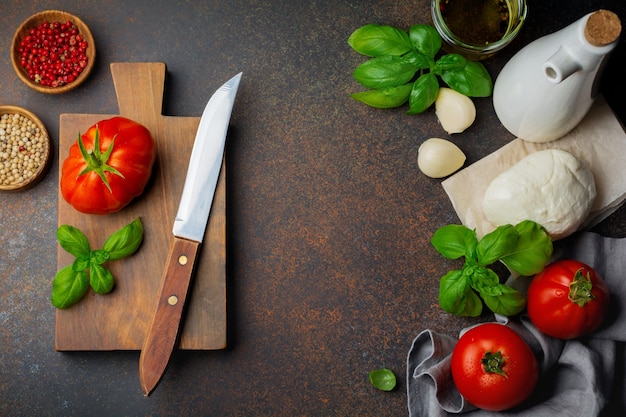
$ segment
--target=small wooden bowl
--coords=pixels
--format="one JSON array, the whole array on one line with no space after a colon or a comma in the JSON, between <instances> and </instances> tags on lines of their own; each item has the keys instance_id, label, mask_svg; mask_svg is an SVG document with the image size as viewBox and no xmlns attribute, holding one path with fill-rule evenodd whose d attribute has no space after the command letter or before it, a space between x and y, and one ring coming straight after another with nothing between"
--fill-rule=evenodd
<instances>
[{"instance_id":1,"label":"small wooden bowl","mask_svg":"<svg viewBox=\"0 0 626 417\"><path fill-rule=\"evenodd\" d=\"M36 115L28 110L17 106L4 105L0 105L0 129L4 126L1 119L3 115L7 114L11 115L18 114L32 121L39 130L42 143L41 153L38 165L32 168L35 170L31 176L18 183L5 184L3 176L8 168L5 165L6 161L11 162L17 159L5 154L8 149L0 149L0 191L13 192L26 190L37 184L46 174L51 164L51 142L46 127ZM0 130L0 142L2 140L2 130ZM27 149L19 152L29 152L27 144Z\"/></svg>"},{"instance_id":2,"label":"small wooden bowl","mask_svg":"<svg viewBox=\"0 0 626 417\"><path fill-rule=\"evenodd\" d=\"M91 32L86 24L78 17L63 11L49 10L37 13L30 17L19 26L13 37L11 47L11 59L13 68L21 80L31 88L37 91L48 94L58 94L66 92L80 85L87 79L93 68L96 55L96 51L94 39ZM43 86L30 79L27 72L20 62L20 56L19 49L21 41L28 35L30 30L45 22L59 22L63 23L67 21L72 21L80 33L88 44L86 51L87 60L87 65L73 82L56 87L48 86Z\"/></svg>"}]
</instances>

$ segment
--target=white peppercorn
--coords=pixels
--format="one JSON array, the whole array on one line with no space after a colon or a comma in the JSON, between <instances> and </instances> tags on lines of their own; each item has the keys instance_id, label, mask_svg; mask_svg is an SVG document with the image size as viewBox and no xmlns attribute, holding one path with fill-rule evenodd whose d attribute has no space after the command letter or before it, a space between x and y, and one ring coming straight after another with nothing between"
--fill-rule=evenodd
<instances>
[{"instance_id":1,"label":"white peppercorn","mask_svg":"<svg viewBox=\"0 0 626 417\"><path fill-rule=\"evenodd\" d=\"M0 116L0 186L10 186L17 185L32 178L41 166L45 164L45 157L48 152L48 139L46 133L39 128L29 117L16 113L5 113Z\"/></svg>"}]
</instances>

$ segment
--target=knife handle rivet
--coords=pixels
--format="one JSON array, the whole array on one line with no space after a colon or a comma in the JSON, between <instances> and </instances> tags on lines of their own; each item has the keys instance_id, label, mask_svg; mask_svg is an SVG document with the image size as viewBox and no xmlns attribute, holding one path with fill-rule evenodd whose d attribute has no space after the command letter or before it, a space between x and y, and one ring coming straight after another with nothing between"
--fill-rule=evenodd
<instances>
[{"instance_id":1,"label":"knife handle rivet","mask_svg":"<svg viewBox=\"0 0 626 417\"><path fill-rule=\"evenodd\" d=\"M184 255L181 255L178 259L179 264L184 266L185 265L188 263L188 257Z\"/></svg>"},{"instance_id":2,"label":"knife handle rivet","mask_svg":"<svg viewBox=\"0 0 626 417\"><path fill-rule=\"evenodd\" d=\"M168 304L172 306L176 305L178 301L178 297L174 295L173 295L168 298Z\"/></svg>"}]
</instances>

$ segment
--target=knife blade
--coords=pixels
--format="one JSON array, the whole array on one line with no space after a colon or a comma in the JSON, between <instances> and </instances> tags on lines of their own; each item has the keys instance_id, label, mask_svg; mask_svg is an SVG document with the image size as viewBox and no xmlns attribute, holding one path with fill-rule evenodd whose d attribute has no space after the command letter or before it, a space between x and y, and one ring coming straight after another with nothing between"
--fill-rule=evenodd
<instances>
[{"instance_id":1,"label":"knife blade","mask_svg":"<svg viewBox=\"0 0 626 417\"><path fill-rule=\"evenodd\" d=\"M206 229L218 179L222 164L227 131L236 94L243 73L239 73L221 86L211 97L202 114L193 147L178 210L174 221L168 254L157 298L155 311L140 353L139 367L140 383L145 396L150 395L162 379L180 335L180 330L186 301L197 257Z\"/></svg>"}]
</instances>

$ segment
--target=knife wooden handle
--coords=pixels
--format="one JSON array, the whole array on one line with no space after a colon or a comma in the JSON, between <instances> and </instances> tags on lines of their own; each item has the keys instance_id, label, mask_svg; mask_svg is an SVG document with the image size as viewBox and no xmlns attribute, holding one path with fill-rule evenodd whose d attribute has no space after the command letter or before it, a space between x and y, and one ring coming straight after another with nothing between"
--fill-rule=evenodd
<instances>
[{"instance_id":1,"label":"knife wooden handle","mask_svg":"<svg viewBox=\"0 0 626 417\"><path fill-rule=\"evenodd\" d=\"M198 251L201 243L177 237L172 237L158 295L157 306L142 348L139 365L140 381L144 395L149 395L154 389L162 378L179 336L182 317Z\"/></svg>"}]
</instances>

